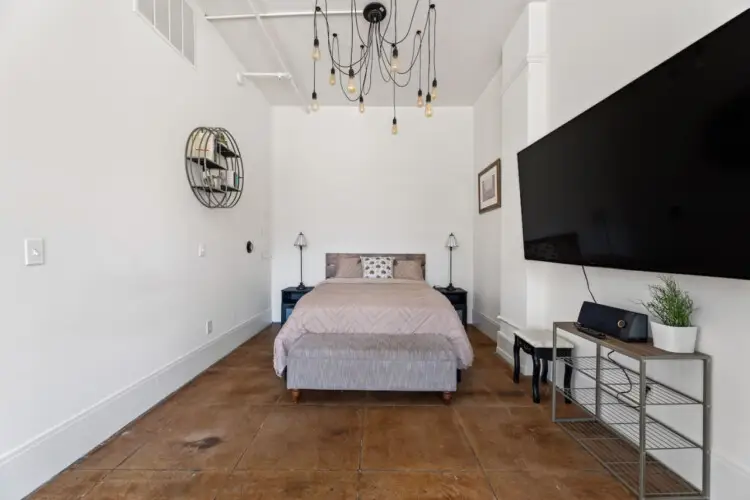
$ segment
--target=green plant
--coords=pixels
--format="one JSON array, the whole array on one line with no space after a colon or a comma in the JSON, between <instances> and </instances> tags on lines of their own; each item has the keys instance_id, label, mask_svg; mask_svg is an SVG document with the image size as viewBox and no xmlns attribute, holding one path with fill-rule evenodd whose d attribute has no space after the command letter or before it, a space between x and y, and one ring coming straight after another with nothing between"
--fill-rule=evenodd
<instances>
[{"instance_id":1,"label":"green plant","mask_svg":"<svg viewBox=\"0 0 750 500\"><path fill-rule=\"evenodd\" d=\"M680 327L688 327L692 326L691 317L695 309L693 301L687 292L681 290L675 279L670 276L660 276L661 284L649 285L649 289L651 294L651 300L647 302L640 302L648 311L652 315L657 317L665 326Z\"/></svg>"}]
</instances>

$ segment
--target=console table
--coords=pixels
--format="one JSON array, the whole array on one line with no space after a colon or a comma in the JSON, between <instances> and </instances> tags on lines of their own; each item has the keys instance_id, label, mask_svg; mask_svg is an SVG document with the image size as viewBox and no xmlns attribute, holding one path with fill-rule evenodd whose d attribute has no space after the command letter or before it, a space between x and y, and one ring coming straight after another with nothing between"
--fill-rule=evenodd
<instances>
[{"instance_id":1,"label":"console table","mask_svg":"<svg viewBox=\"0 0 750 500\"><path fill-rule=\"evenodd\" d=\"M553 351L552 380L555 381L557 360L589 380L594 387L559 388L555 383L554 391L561 393L584 411L584 417L562 418L557 416L556 398L552 397L552 419L569 435L590 453L640 500L667 499L705 500L710 497L711 357L699 352L687 354L667 352L657 348L651 343L628 343L609 337L601 339L580 332L572 322L555 322L553 326ZM647 368L650 361L668 361L672 360L693 361L702 366L702 397L694 397L647 376ZM700 441L693 440L648 412L646 408L665 405L692 405L702 408L702 437ZM702 487L697 488L680 476L652 453L667 450L694 450L702 455ZM596 356L565 356L558 346L563 339L559 336L559 330L596 344ZM614 353L629 358L639 366L637 370L626 367L611 358Z\"/></svg>"}]
</instances>

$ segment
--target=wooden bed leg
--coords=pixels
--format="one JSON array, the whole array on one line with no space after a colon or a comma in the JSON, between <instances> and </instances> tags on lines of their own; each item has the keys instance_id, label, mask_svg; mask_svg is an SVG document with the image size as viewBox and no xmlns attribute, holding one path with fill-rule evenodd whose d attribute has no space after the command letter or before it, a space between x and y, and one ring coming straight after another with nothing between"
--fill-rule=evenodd
<instances>
[{"instance_id":1,"label":"wooden bed leg","mask_svg":"<svg viewBox=\"0 0 750 500\"><path fill-rule=\"evenodd\" d=\"M452 400L452 393L450 392L443 392L442 397L443 401L446 405L450 405Z\"/></svg>"},{"instance_id":2,"label":"wooden bed leg","mask_svg":"<svg viewBox=\"0 0 750 500\"><path fill-rule=\"evenodd\" d=\"M300 390L296 389L292 389L291 391L292 401L295 405L296 404L299 402L300 396Z\"/></svg>"}]
</instances>

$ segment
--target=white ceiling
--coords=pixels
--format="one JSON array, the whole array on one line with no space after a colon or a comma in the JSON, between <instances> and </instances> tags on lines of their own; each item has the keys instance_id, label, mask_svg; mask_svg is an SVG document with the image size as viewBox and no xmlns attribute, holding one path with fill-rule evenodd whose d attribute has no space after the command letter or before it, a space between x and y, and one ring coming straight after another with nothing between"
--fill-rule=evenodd
<instances>
[{"instance_id":1,"label":"white ceiling","mask_svg":"<svg viewBox=\"0 0 750 500\"><path fill-rule=\"evenodd\" d=\"M437 75L439 83L439 98L435 105L456 106L469 106L474 104L500 65L502 44L516 20L529 0L432 0L437 10ZM269 34L274 40L306 102L310 100L313 84L313 63L312 59L313 17L287 17L283 18L264 18L263 22ZM255 19L211 21L248 72L283 72L283 68ZM195 0L208 15L243 14L252 13L251 3L261 12L314 11L315 0ZM318 27L323 57L318 64L317 85L318 98L322 105L348 105L338 86L329 87L328 78L331 66L325 40L326 34L324 21L320 16ZM415 29L424 27L429 0L397 0L399 33L406 33L415 5L419 4L409 42L400 46L401 60L408 60L412 54L411 41ZM300 98L289 81L273 79L254 79L272 105L301 105ZM366 105L388 106L392 104L392 85L384 82L376 72L370 93L366 98ZM331 31L339 33L342 54L349 54L351 28L349 16L330 16ZM397 105L415 105L418 84L416 75L408 87L397 89ZM351 0L328 0L328 11L351 9ZM355 0L357 9L362 9L370 0ZM367 23L359 16L361 32L367 31ZM423 83L426 78L426 51L423 57ZM380 0L388 9L393 0ZM319 5L325 9L325 0L319 0Z\"/></svg>"}]
</instances>

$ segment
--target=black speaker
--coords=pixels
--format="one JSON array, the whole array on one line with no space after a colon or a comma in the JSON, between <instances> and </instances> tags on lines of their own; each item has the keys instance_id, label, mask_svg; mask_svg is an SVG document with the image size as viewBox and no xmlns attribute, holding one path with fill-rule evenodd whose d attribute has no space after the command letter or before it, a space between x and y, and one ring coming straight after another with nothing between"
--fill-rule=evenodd
<instances>
[{"instance_id":1,"label":"black speaker","mask_svg":"<svg viewBox=\"0 0 750 500\"><path fill-rule=\"evenodd\" d=\"M648 317L643 314L585 301L582 305L578 318L580 326L599 332L626 342L646 342L648 338Z\"/></svg>"}]
</instances>

